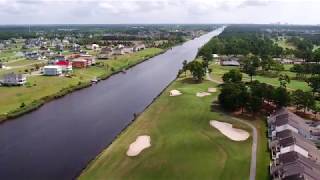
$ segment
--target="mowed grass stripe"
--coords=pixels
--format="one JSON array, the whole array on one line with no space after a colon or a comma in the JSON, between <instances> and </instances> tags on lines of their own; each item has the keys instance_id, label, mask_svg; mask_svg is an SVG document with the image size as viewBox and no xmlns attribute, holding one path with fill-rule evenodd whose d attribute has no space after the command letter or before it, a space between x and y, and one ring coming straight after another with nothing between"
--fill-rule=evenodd
<instances>
[{"instance_id":1,"label":"mowed grass stripe","mask_svg":"<svg viewBox=\"0 0 320 180\"><path fill-rule=\"evenodd\" d=\"M238 127L244 128L249 131L250 128L231 119L230 117L218 112L210 112L210 105L213 99L216 95L203 98L199 98L195 96L196 92L205 91L210 87L214 87L213 83L205 81L203 84L192 84L188 81L180 79L172 84L150 107L103 152L99 156L95 161L93 161L79 179L152 179L229 179L240 180L249 178L249 174L251 154L251 138L244 142L235 142L230 140L215 129L209 126L209 120L219 120L233 123ZM138 157L127 157L126 152L129 145L135 140L138 135L151 135L151 148L144 150ZM169 97L169 91L173 89L178 89L184 94L177 97Z\"/></svg>"}]
</instances>

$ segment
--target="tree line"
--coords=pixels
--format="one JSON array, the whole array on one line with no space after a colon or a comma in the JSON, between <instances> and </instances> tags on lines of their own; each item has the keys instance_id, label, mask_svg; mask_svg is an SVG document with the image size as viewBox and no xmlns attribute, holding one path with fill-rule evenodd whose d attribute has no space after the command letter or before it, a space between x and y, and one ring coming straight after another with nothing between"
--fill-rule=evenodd
<instances>
[{"instance_id":1,"label":"tree line","mask_svg":"<svg viewBox=\"0 0 320 180\"><path fill-rule=\"evenodd\" d=\"M265 104L274 106L278 108L287 106L291 105L295 106L297 110L302 110L305 112L308 110L312 111L314 114L318 114L320 110L316 103L316 101L313 92L305 92L301 90L298 90L291 92L288 91L286 86L290 81L287 76L282 75L279 79L280 87L275 87L271 85L257 81L246 82L242 81L242 73L237 69L233 69L224 74L222 78L224 83L221 86L221 92L218 97L219 104L226 110L231 111L241 110L242 111L252 112L250 113L260 112L263 108Z\"/></svg>"}]
</instances>

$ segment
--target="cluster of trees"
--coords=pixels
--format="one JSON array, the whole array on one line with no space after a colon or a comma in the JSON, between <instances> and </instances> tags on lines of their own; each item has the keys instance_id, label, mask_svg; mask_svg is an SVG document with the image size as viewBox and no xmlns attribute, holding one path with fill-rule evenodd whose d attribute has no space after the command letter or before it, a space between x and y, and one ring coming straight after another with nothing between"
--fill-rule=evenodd
<instances>
[{"instance_id":1,"label":"cluster of trees","mask_svg":"<svg viewBox=\"0 0 320 180\"><path fill-rule=\"evenodd\" d=\"M259 56L263 56L280 57L283 53L283 48L279 47L276 43L274 43L271 39L254 34L246 34L242 35L242 34L235 36L223 36L223 34L218 37L212 39L204 46L200 50L198 56L201 56L211 58L207 55L217 54L234 55L242 55L247 56L245 55L251 54Z\"/></svg>"},{"instance_id":2,"label":"cluster of trees","mask_svg":"<svg viewBox=\"0 0 320 180\"><path fill-rule=\"evenodd\" d=\"M295 90L291 95L291 100L292 104L296 107L297 110L304 110L305 113L308 109L318 112L315 99L312 93L310 92L305 92L301 90Z\"/></svg>"},{"instance_id":3,"label":"cluster of trees","mask_svg":"<svg viewBox=\"0 0 320 180\"><path fill-rule=\"evenodd\" d=\"M179 71L178 76L183 73L186 75L187 71L190 71L194 80L198 82L201 82L204 78L208 69L208 65L207 61L196 60L188 63L186 60L183 63L183 65L182 70Z\"/></svg>"},{"instance_id":4,"label":"cluster of trees","mask_svg":"<svg viewBox=\"0 0 320 180\"><path fill-rule=\"evenodd\" d=\"M263 107L263 103L267 102L268 103L272 103L280 107L289 105L290 99L290 93L283 87L274 88L274 87L265 83L261 83L258 81L253 81L248 83L242 82L242 75L240 71L234 69L225 74L224 74L223 78L224 84L221 85L221 92L218 98L219 102L224 109L231 111L242 109L241 110L245 110L249 112L258 112Z\"/></svg>"},{"instance_id":5,"label":"cluster of trees","mask_svg":"<svg viewBox=\"0 0 320 180\"><path fill-rule=\"evenodd\" d=\"M259 73L263 75L266 75L276 77L280 74L280 72L284 70L284 65L279 62L274 60L272 57L268 56L261 56L261 57L253 55L251 55L244 57L241 61L241 71L249 75L252 81L253 76L257 75Z\"/></svg>"},{"instance_id":6,"label":"cluster of trees","mask_svg":"<svg viewBox=\"0 0 320 180\"><path fill-rule=\"evenodd\" d=\"M264 57L268 56L273 57L285 57L294 55L295 57L303 59L307 61L320 62L320 48L314 51L314 42L306 38L299 38L300 34L296 34L287 40L289 44L290 43L294 45L297 49L285 49L281 47L271 39L277 39L280 34L275 35L271 33L266 32L264 28L268 28L264 26L228 26L224 32L217 37L212 39L204 46L199 50L198 56L206 57L204 59L211 59L213 54L238 55L242 55L246 56L249 54L255 55L260 57Z\"/></svg>"},{"instance_id":7,"label":"cluster of trees","mask_svg":"<svg viewBox=\"0 0 320 180\"><path fill-rule=\"evenodd\" d=\"M309 110L316 114L320 111L320 107L316 105L315 93L320 93L320 77L312 83L317 84L314 88L318 91L316 92L305 92L301 90L297 90L290 93L286 88L286 84L290 81L287 75L281 75L279 78L280 83L280 87L275 87L258 81L254 81L246 83L242 81L242 73L238 70L234 69L223 75L224 84L221 85L221 93L218 98L219 102L224 109L231 111L240 110L238 109L245 110L248 112L257 112L261 110L264 103L267 103L275 105L278 107L282 107L290 105L294 105L297 110L302 110L305 112Z\"/></svg>"},{"instance_id":8,"label":"cluster of trees","mask_svg":"<svg viewBox=\"0 0 320 180\"><path fill-rule=\"evenodd\" d=\"M309 74L310 75L319 75L320 73L320 64L312 64L307 63L303 64L296 64L289 70L292 72L296 73L296 78L300 80L306 80Z\"/></svg>"},{"instance_id":9,"label":"cluster of trees","mask_svg":"<svg viewBox=\"0 0 320 180\"><path fill-rule=\"evenodd\" d=\"M242 68L243 72L247 73L251 78L258 73L259 69L261 73L274 76L278 76L280 71L284 70L283 65L279 62L272 59L275 57L281 57L285 54L284 49L277 44L269 38L264 36L260 33L244 32L232 31L235 27L231 26L224 32L218 37L212 39L205 45L199 50L198 55L202 57L205 61L210 61L213 59L212 54L218 54L233 55L243 57L241 60Z\"/></svg>"},{"instance_id":10,"label":"cluster of trees","mask_svg":"<svg viewBox=\"0 0 320 180\"><path fill-rule=\"evenodd\" d=\"M301 58L305 60L311 61L313 56L313 43L308 40L302 39L297 37L293 37L287 40L287 41L295 46L297 48L293 52L296 57Z\"/></svg>"},{"instance_id":11,"label":"cluster of trees","mask_svg":"<svg viewBox=\"0 0 320 180\"><path fill-rule=\"evenodd\" d=\"M312 91L314 98L319 99L320 91L320 64L302 64L300 65L294 65L291 69L291 71L296 73L296 78L303 80L308 83L308 84L312 90Z\"/></svg>"}]
</instances>

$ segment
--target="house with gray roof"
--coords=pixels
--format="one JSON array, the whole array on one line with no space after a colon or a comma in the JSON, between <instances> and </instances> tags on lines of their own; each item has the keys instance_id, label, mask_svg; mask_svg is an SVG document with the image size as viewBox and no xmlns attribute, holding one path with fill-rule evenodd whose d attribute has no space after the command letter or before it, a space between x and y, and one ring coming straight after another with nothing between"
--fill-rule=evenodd
<instances>
[{"instance_id":1,"label":"house with gray roof","mask_svg":"<svg viewBox=\"0 0 320 180\"><path fill-rule=\"evenodd\" d=\"M240 66L240 58L233 56L224 56L220 58L220 65L223 66Z\"/></svg>"},{"instance_id":2,"label":"house with gray roof","mask_svg":"<svg viewBox=\"0 0 320 180\"><path fill-rule=\"evenodd\" d=\"M281 154L277 160L273 162L270 168L270 173L272 178L276 180L280 180L284 179L293 180L315 180L319 179L320 175L320 164L315 161L314 161L303 156L296 152L287 152L289 153Z\"/></svg>"},{"instance_id":3,"label":"house with gray roof","mask_svg":"<svg viewBox=\"0 0 320 180\"><path fill-rule=\"evenodd\" d=\"M270 166L270 172L272 179L279 180L313 180L320 179L320 152L313 141L314 141L314 134L318 133L317 124L305 120L284 108L277 111L268 117L268 124L269 146L272 156L272 162Z\"/></svg>"},{"instance_id":4,"label":"house with gray roof","mask_svg":"<svg viewBox=\"0 0 320 180\"><path fill-rule=\"evenodd\" d=\"M306 120L289 111L285 108L282 108L270 116L268 118L268 134L270 138L271 138L275 137L277 132L280 132L284 130L290 130L299 134L305 138L310 139L314 138L313 137L311 133L313 131L317 131L317 130L306 123Z\"/></svg>"},{"instance_id":5,"label":"house with gray roof","mask_svg":"<svg viewBox=\"0 0 320 180\"><path fill-rule=\"evenodd\" d=\"M290 152L296 152L305 157L308 158L312 159L316 161L320 161L320 152L312 141L305 139L304 137L297 133L290 130L283 130L285 131L278 132L276 136L272 142L271 141L270 147L272 155L272 158L275 159L279 158L279 155L284 154Z\"/></svg>"}]
</instances>

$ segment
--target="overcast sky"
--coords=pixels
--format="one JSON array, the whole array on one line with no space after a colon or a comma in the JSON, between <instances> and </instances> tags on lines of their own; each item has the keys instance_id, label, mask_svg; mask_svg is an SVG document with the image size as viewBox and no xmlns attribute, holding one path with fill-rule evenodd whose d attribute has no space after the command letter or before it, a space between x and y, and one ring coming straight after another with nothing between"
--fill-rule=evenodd
<instances>
[{"instance_id":1,"label":"overcast sky","mask_svg":"<svg viewBox=\"0 0 320 180\"><path fill-rule=\"evenodd\" d=\"M320 24L320 0L0 0L0 24L94 24L153 23L275 23L277 22L295 24Z\"/></svg>"}]
</instances>

